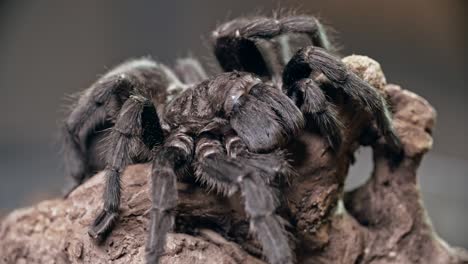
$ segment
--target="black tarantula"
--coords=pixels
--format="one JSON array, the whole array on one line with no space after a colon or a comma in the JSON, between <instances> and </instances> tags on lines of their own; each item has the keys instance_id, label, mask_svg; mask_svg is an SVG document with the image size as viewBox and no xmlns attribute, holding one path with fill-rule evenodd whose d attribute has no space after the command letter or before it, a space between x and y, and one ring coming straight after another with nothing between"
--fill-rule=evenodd
<instances>
[{"instance_id":1,"label":"black tarantula","mask_svg":"<svg viewBox=\"0 0 468 264\"><path fill-rule=\"evenodd\" d=\"M376 90L347 69L338 57L331 54L329 42L322 26L317 19L307 16L293 16L279 19L261 17L236 19L218 27L212 34L215 55L225 72L208 78L201 66L193 59L178 60L174 72L167 67L146 58L126 62L107 73L82 94L65 123L64 139L66 166L73 180L70 190L80 184L96 170L105 169L106 184L104 196L104 207L90 227L89 234L96 239L102 239L110 232L118 218L120 201L120 175L126 166L133 163L151 161L152 197L150 232L147 242L147 263L157 263L163 251L166 235L174 226L174 209L177 204L176 180L194 176L196 180L228 196L238 191L243 195L245 210L250 220L250 226L262 246L264 255L271 264L295 263L293 248L284 227L284 222L276 213L280 198L272 183L278 179L293 174L284 150L289 140L307 127L314 127L328 141L332 151L340 151L342 127L335 107L328 99L339 94L355 105L357 110L373 116L380 134L385 138L389 153L397 162L402 153L400 143L393 130L388 109L383 98ZM307 45L299 47L297 39L303 39ZM104 158L100 160L99 149L105 150Z\"/></svg>"}]
</instances>

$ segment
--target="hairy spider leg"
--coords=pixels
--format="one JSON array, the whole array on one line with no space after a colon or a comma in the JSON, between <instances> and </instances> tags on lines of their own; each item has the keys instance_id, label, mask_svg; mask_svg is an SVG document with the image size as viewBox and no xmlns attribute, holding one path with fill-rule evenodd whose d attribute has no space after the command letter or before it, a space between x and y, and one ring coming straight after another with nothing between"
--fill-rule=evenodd
<instances>
[{"instance_id":1,"label":"hairy spider leg","mask_svg":"<svg viewBox=\"0 0 468 264\"><path fill-rule=\"evenodd\" d=\"M150 151L153 147L161 142L163 138L163 134L156 111L151 101L143 96L133 95L123 104L116 122L111 131L106 143L106 163L105 174L106 182L103 199L104 201L104 207L95 220L89 230L89 235L95 239L102 240L108 235L114 226L118 217L119 213L121 191L120 176L125 167L134 162L135 157L143 155L150 156Z\"/></svg>"},{"instance_id":2,"label":"hairy spider leg","mask_svg":"<svg viewBox=\"0 0 468 264\"><path fill-rule=\"evenodd\" d=\"M312 16L301 15L297 16L293 16L285 17L280 20L283 30L287 34L303 34L307 36L310 40L312 45L323 48L328 51L333 51L334 49L327 35L326 29L318 19ZM286 65L297 50L295 47L290 46L290 40L286 38L285 41L281 41L282 47L283 61Z\"/></svg>"},{"instance_id":3,"label":"hairy spider leg","mask_svg":"<svg viewBox=\"0 0 468 264\"><path fill-rule=\"evenodd\" d=\"M243 57L249 57L249 53L256 54L261 57L254 58L257 61L263 62L266 67L274 66L273 75L280 76L283 66L288 62L295 50L289 46L289 40L281 41L275 45L270 39L278 36L287 37L292 34L302 34L308 36L312 43L317 46L327 49L331 49L331 46L326 35L324 28L316 18L309 16L292 16L277 20L270 18L262 18L242 19L234 20L218 27L216 31L215 53L219 54L218 59L224 69L241 69L252 71L251 68L258 68L258 66L252 67L248 66L249 61L243 61ZM307 125L318 128L320 134L326 137L331 147L337 152L341 144L341 130L342 126L337 117L337 112L333 104L327 102L323 92L312 83L307 86L288 90L288 96L291 96L298 105L306 116ZM282 57L281 63L273 63L271 54L274 54L274 58ZM242 42L248 42L251 49L244 52L242 49L248 49L247 45L242 48ZM230 59L226 60L222 56L237 56L235 60ZM303 85L311 82L301 82L296 85ZM253 70L253 72L263 75L257 71ZM289 91L295 90L294 95Z\"/></svg>"},{"instance_id":4,"label":"hairy spider leg","mask_svg":"<svg viewBox=\"0 0 468 264\"><path fill-rule=\"evenodd\" d=\"M289 182L290 178L296 174L288 160L286 151L281 149L277 149L271 152L265 153L257 153L251 152L241 138L232 131L231 133L227 133L224 139L224 144L229 157L237 159L241 163L248 164L257 170L261 171L268 183L276 184L276 182Z\"/></svg>"},{"instance_id":5,"label":"hairy spider leg","mask_svg":"<svg viewBox=\"0 0 468 264\"><path fill-rule=\"evenodd\" d=\"M177 190L176 186L178 173L183 173L187 167L191 164L193 149L193 139L182 131L176 131L166 140L163 146L157 149L154 153L151 172L152 186L152 202L150 226L150 233L146 247L146 262L149 264L159 263L159 259L164 252L164 247L166 239L167 233L173 229L174 223L174 209L177 204Z\"/></svg>"},{"instance_id":6,"label":"hairy spider leg","mask_svg":"<svg viewBox=\"0 0 468 264\"><path fill-rule=\"evenodd\" d=\"M355 104L374 117L376 124L386 141L389 153L395 165L403 158L403 149L400 141L394 131L391 116L384 98L378 91L349 70L345 66L340 59L330 54L326 50L317 47L309 46L298 51L286 66L283 73L283 82L285 87L289 89L298 81L305 78L311 78L320 84L325 82L329 82L333 88L338 89L352 100ZM324 76L328 80L322 80Z\"/></svg>"},{"instance_id":7,"label":"hairy spider leg","mask_svg":"<svg viewBox=\"0 0 468 264\"><path fill-rule=\"evenodd\" d=\"M67 178L70 182L65 191L65 196L78 186L93 173L90 168L87 156L90 155L87 142L96 135L96 130L99 126L110 127L108 111L117 111L121 103L121 97L131 89L131 85L127 79L116 76L101 82L87 90L80 98L76 106L70 114L65 123L62 134L64 159L66 172L71 177ZM116 109L109 109L115 107Z\"/></svg>"},{"instance_id":8,"label":"hairy spider leg","mask_svg":"<svg viewBox=\"0 0 468 264\"><path fill-rule=\"evenodd\" d=\"M327 101L326 95L313 79L305 78L297 81L288 87L286 87L288 96L295 102L305 116L307 129L316 129L317 132L324 137L326 137L330 147L336 152L339 151L342 141L342 133L343 125L338 118L338 113L335 105L331 102Z\"/></svg>"},{"instance_id":9,"label":"hairy spider leg","mask_svg":"<svg viewBox=\"0 0 468 264\"><path fill-rule=\"evenodd\" d=\"M288 35L297 34L303 34L308 36L313 45L327 49L331 49L331 46L326 35L324 28L316 18L309 16L293 16L279 19L262 17L244 18L239 18L223 24L216 29L212 35L214 42L214 52L223 70L228 71L236 70L252 72L260 76L281 80L281 74L283 67L289 60L291 56L295 51L289 44ZM272 38L283 37L278 42L272 41Z\"/></svg>"},{"instance_id":10,"label":"hairy spider leg","mask_svg":"<svg viewBox=\"0 0 468 264\"><path fill-rule=\"evenodd\" d=\"M265 153L256 153L249 151L248 147L231 127L228 120L220 118L214 118L212 122L208 123L200 132L199 134L209 134L216 138L222 138L227 154L229 157L238 159L241 163L247 164L262 172L262 175L267 176L266 179L268 183L275 183L275 180L289 181L289 178L295 175L294 171L288 160L286 151L282 149L276 149L271 152Z\"/></svg>"},{"instance_id":11,"label":"hairy spider leg","mask_svg":"<svg viewBox=\"0 0 468 264\"><path fill-rule=\"evenodd\" d=\"M294 254L290 247L287 233L284 227L284 220L279 216L275 212L278 206L278 200L277 193L267 183L274 175L265 176L253 166L238 159L227 156L224 149L219 140L205 134L198 139L195 152L196 166L196 176L198 180L226 195L231 195L239 190L244 199L244 209L250 220L250 228L259 240L263 248L263 252L270 264L286 264L294 262Z\"/></svg>"},{"instance_id":12,"label":"hairy spider leg","mask_svg":"<svg viewBox=\"0 0 468 264\"><path fill-rule=\"evenodd\" d=\"M189 58L178 59L174 67L174 70L181 79L185 84L197 84L207 79L208 76L201 64L198 60L189 57Z\"/></svg>"},{"instance_id":13,"label":"hairy spider leg","mask_svg":"<svg viewBox=\"0 0 468 264\"><path fill-rule=\"evenodd\" d=\"M248 94L244 94L235 100L235 102L227 112L229 117L230 125L243 140L251 152L268 152L281 146L283 146L303 128L304 124L304 120L302 114L291 99L279 90L265 84L260 83L253 86L250 90Z\"/></svg>"},{"instance_id":14,"label":"hairy spider leg","mask_svg":"<svg viewBox=\"0 0 468 264\"><path fill-rule=\"evenodd\" d=\"M114 125L122 105L134 91L152 100L157 107L158 112L163 110L164 105L171 95L179 93L185 87L167 67L146 58L141 58L123 63L110 71L102 77L83 93L66 120L62 134L66 172L71 176L69 186L66 187L66 195L94 173L91 169L91 161L96 162L101 155L93 152L100 152L102 144L98 136ZM96 164L94 170L104 169L104 162ZM90 149L89 142L95 142L96 149Z\"/></svg>"}]
</instances>

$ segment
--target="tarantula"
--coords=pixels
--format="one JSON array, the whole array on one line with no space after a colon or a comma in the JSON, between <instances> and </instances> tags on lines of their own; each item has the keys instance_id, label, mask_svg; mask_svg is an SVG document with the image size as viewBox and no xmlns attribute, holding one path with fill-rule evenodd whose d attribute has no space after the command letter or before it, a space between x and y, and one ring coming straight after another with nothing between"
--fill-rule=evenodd
<instances>
[{"instance_id":1,"label":"tarantula","mask_svg":"<svg viewBox=\"0 0 468 264\"><path fill-rule=\"evenodd\" d=\"M96 170L105 169L106 185L104 193L104 207L90 227L89 234L96 239L102 239L110 232L118 218L120 201L120 175L125 167L131 163L151 161L152 199L150 230L146 248L148 263L157 263L163 251L166 235L174 226L174 209L177 204L176 181L189 177L228 196L238 191L243 195L245 210L250 220L251 228L262 245L264 255L270 263L294 263L294 254L282 220L276 213L280 198L272 183L293 173L284 149L289 140L303 130L305 126L317 129L328 141L332 151L340 151L342 127L335 107L329 99L338 93L354 104L357 111L372 115L381 135L385 138L389 153L397 161L403 149L391 126L391 118L383 98L377 91L346 68L337 56L331 54L331 48L323 27L316 18L307 16L293 16L279 19L262 17L236 19L218 27L212 34L215 55L225 72L209 78L197 61L190 59L178 61L174 72L167 67L146 58L129 61L108 72L82 94L64 125L64 139L66 166L73 180L70 190L80 184ZM306 40L306 47L297 47L297 39ZM105 154L102 160L99 155L101 148Z\"/></svg>"}]
</instances>

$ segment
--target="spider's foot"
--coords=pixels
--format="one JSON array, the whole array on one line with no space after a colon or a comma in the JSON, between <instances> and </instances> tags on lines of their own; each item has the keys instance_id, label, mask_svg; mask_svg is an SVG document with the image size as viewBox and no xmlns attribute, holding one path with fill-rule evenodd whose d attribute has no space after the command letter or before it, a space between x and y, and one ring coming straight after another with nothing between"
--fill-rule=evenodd
<instances>
[{"instance_id":1,"label":"spider's foot","mask_svg":"<svg viewBox=\"0 0 468 264\"><path fill-rule=\"evenodd\" d=\"M88 231L89 236L98 241L101 241L105 239L107 235L111 232L115 224L118 217L118 213L114 212L109 212L105 210L102 210L101 212L95 220L92 225Z\"/></svg>"}]
</instances>

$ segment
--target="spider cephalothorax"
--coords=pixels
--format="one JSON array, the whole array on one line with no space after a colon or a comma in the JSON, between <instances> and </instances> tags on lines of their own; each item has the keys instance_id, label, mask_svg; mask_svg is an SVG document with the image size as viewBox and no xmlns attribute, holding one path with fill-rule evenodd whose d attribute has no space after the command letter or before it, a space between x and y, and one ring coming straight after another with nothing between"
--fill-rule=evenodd
<instances>
[{"instance_id":1,"label":"spider cephalothorax","mask_svg":"<svg viewBox=\"0 0 468 264\"><path fill-rule=\"evenodd\" d=\"M294 174L284 150L290 138L301 132L305 126L314 127L327 139L332 150L340 151L342 126L327 93L340 94L355 104L358 110L373 116L380 133L386 140L390 154L397 160L401 153L399 141L393 131L385 102L378 92L347 69L338 58L329 53L330 45L321 25L314 17L295 16L281 19L260 18L238 19L219 26L213 33L214 53L225 72L208 78L199 64L192 59L178 61L175 74L167 67L148 59L134 60L123 64L106 74L82 94L67 120L64 133L66 165L74 181L72 188L85 180L94 170L105 169L107 181L104 197L104 207L90 228L89 234L96 239L102 239L109 233L118 217L120 201L120 174L127 165L137 162L152 161L152 201L150 233L147 242L147 263L156 263L162 252L167 232L175 225L173 211L177 204L176 180L191 177L227 196L239 191L244 196L244 208L250 219L252 229L262 246L264 254L270 263L294 263L294 253L281 219L276 213L281 194L275 191L273 185L279 178ZM297 39L303 39L308 44L302 47L297 45ZM104 150L105 156L101 162L98 150Z\"/></svg>"}]
</instances>

